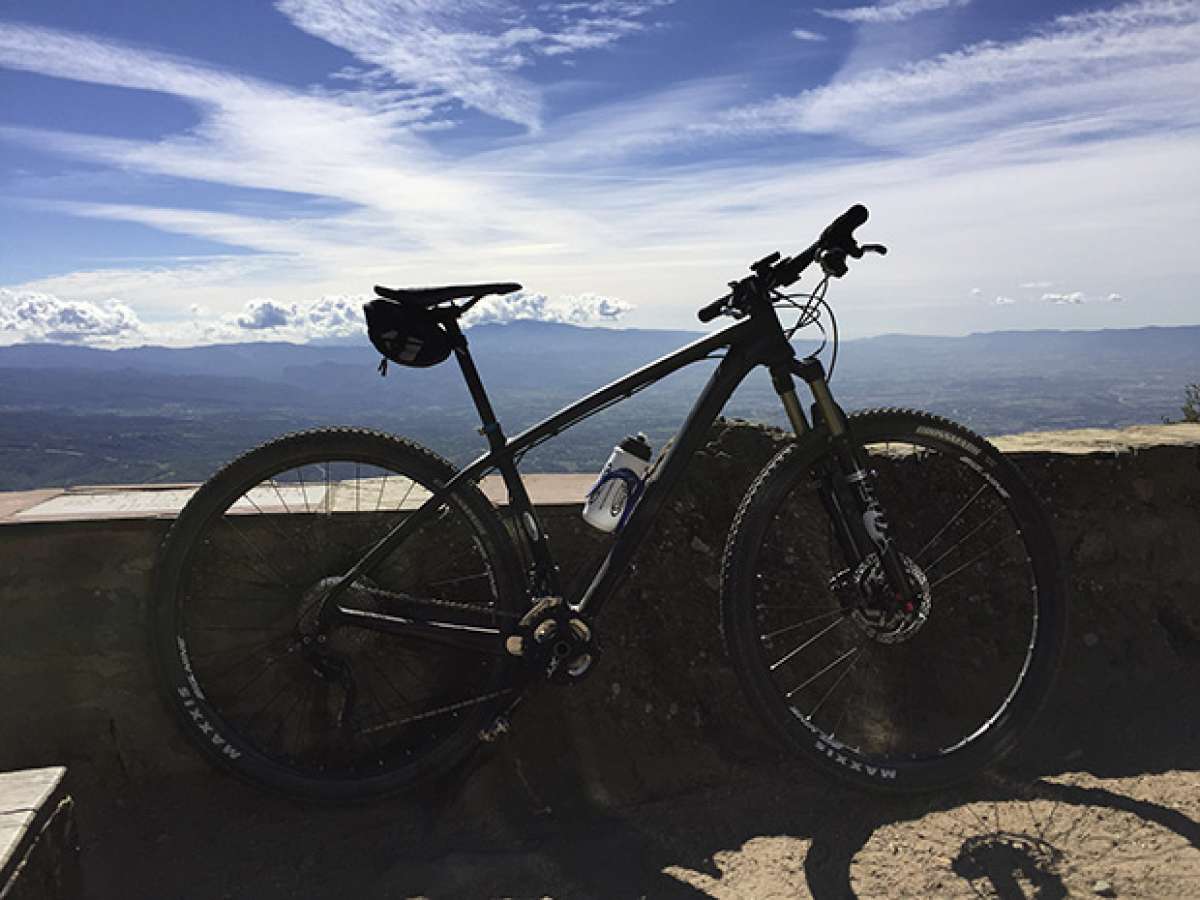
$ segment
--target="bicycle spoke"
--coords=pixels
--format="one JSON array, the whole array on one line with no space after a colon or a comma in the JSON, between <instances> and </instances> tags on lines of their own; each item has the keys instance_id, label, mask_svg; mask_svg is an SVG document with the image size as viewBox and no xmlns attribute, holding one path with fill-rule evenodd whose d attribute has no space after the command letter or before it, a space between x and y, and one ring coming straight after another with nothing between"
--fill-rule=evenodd
<instances>
[{"instance_id":1,"label":"bicycle spoke","mask_svg":"<svg viewBox=\"0 0 1200 900\"><path fill-rule=\"evenodd\" d=\"M398 689L370 654L364 654L364 656L376 672L378 672L382 680L401 701L408 706L413 706L412 701L402 692Z\"/></svg>"},{"instance_id":2,"label":"bicycle spoke","mask_svg":"<svg viewBox=\"0 0 1200 900\"><path fill-rule=\"evenodd\" d=\"M830 632L847 620L844 616L823 629L770 666L770 671L774 671L826 634Z\"/></svg>"},{"instance_id":3,"label":"bicycle spoke","mask_svg":"<svg viewBox=\"0 0 1200 900\"><path fill-rule=\"evenodd\" d=\"M858 648L855 648L855 654L853 660L849 666L843 670L834 683L826 692L808 714L809 721L814 720L817 713L842 682L854 669L861 657L856 654L862 648L861 643Z\"/></svg>"},{"instance_id":4,"label":"bicycle spoke","mask_svg":"<svg viewBox=\"0 0 1200 900\"><path fill-rule=\"evenodd\" d=\"M283 657L279 656L271 656L266 660L266 664L260 669L248 680L231 694L236 697L241 695L260 679L264 675L278 664ZM240 666L240 662L237 666L230 667L217 674L225 674Z\"/></svg>"},{"instance_id":5,"label":"bicycle spoke","mask_svg":"<svg viewBox=\"0 0 1200 900\"><path fill-rule=\"evenodd\" d=\"M303 477L303 467L298 467L295 471L301 487L302 496L305 508L305 513L310 514L311 513L305 481Z\"/></svg>"},{"instance_id":6,"label":"bicycle spoke","mask_svg":"<svg viewBox=\"0 0 1200 900\"><path fill-rule=\"evenodd\" d=\"M275 479L271 478L269 481L286 514L290 515L291 511ZM243 498L253 501L249 492ZM257 510L257 504L254 504Z\"/></svg>"},{"instance_id":7,"label":"bicycle spoke","mask_svg":"<svg viewBox=\"0 0 1200 900\"><path fill-rule=\"evenodd\" d=\"M930 584L929 589L932 590L941 584L993 552L1016 537L1020 536L1019 532L1015 532L1002 539L955 569L951 572L943 576Z\"/></svg>"},{"instance_id":8,"label":"bicycle spoke","mask_svg":"<svg viewBox=\"0 0 1200 900\"><path fill-rule=\"evenodd\" d=\"M841 615L842 616L849 615L845 610L838 609L812 617L761 636L761 640L765 641L770 640L780 635L812 623L835 616Z\"/></svg>"},{"instance_id":9,"label":"bicycle spoke","mask_svg":"<svg viewBox=\"0 0 1200 900\"><path fill-rule=\"evenodd\" d=\"M943 526L913 557L914 561L919 563L924 554L941 536L945 531L951 527L986 490L988 486L985 482L975 493Z\"/></svg>"},{"instance_id":10,"label":"bicycle spoke","mask_svg":"<svg viewBox=\"0 0 1200 900\"><path fill-rule=\"evenodd\" d=\"M262 553L243 533L236 525L231 517L226 516L222 521L229 526L232 531L257 555L265 567L269 575L275 578L281 583L289 587L295 587L288 580L284 578L274 568Z\"/></svg>"},{"instance_id":11,"label":"bicycle spoke","mask_svg":"<svg viewBox=\"0 0 1200 900\"><path fill-rule=\"evenodd\" d=\"M960 546L990 522L1004 510L998 507L995 511L960 539L934 561L925 566L926 572L934 568L943 560L956 550Z\"/></svg>"},{"instance_id":12,"label":"bicycle spoke","mask_svg":"<svg viewBox=\"0 0 1200 900\"><path fill-rule=\"evenodd\" d=\"M834 661L825 666L802 683L786 693L786 698L790 700L794 695L829 671L849 658L855 657L860 651L862 645L859 645L836 658Z\"/></svg>"}]
</instances>

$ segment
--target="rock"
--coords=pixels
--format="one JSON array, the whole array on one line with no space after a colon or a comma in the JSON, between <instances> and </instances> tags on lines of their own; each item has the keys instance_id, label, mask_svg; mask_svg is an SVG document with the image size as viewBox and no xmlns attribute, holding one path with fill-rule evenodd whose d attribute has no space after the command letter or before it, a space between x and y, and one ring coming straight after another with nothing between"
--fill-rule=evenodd
<instances>
[{"instance_id":1,"label":"rock","mask_svg":"<svg viewBox=\"0 0 1200 900\"><path fill-rule=\"evenodd\" d=\"M1082 639L1085 646L1089 648L1094 648L1099 644L1100 640L1098 636L1093 632L1089 632L1084 634Z\"/></svg>"},{"instance_id":2,"label":"rock","mask_svg":"<svg viewBox=\"0 0 1200 900\"><path fill-rule=\"evenodd\" d=\"M1102 880L1097 880L1092 886L1092 892L1098 896L1109 897L1116 897L1117 893L1113 887L1109 882Z\"/></svg>"}]
</instances>

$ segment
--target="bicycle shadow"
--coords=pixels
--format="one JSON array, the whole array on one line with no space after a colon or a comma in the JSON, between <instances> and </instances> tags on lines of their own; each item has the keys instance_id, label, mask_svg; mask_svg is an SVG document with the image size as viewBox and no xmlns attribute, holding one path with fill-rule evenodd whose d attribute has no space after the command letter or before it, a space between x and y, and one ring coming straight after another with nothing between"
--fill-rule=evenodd
<instances>
[{"instance_id":1,"label":"bicycle shadow","mask_svg":"<svg viewBox=\"0 0 1200 900\"><path fill-rule=\"evenodd\" d=\"M1136 697L1110 698L1112 710L1129 712L1125 734L1080 752L1076 745L1088 729L1051 728L1010 766L953 791L914 797L879 797L836 786L795 765L763 765L757 775L741 775L734 784L600 813L560 806L566 800L561 787L554 799L536 793L537 781L515 786L509 804L525 795L528 815L505 837L433 840L426 855L401 858L364 896L495 897L658 897L669 898L793 896L832 898L899 896L1063 897L1081 892L1109 896L1113 880L1125 887L1133 878L1144 896L1186 896L1171 878L1200 877L1200 831L1192 772L1200 768L1200 744L1189 722L1196 722L1196 702L1182 690L1164 692L1160 703L1137 706ZM1044 721L1061 721L1065 710L1052 708ZM1163 778L1170 780L1176 793L1163 799ZM490 780L507 767L493 759ZM1141 859L1145 847L1153 848L1154 860ZM495 800L495 781L487 789Z\"/></svg>"},{"instance_id":2,"label":"bicycle shadow","mask_svg":"<svg viewBox=\"0 0 1200 900\"><path fill-rule=\"evenodd\" d=\"M1009 777L932 798L880 799L797 781L782 787L776 780L693 797L667 811L670 801L597 819L546 822L527 831L528 845L518 850L463 846L428 860L399 862L368 896L491 897L660 897L665 898L803 896L818 898L965 895L1054 898L1078 892L1079 885L1069 885L1063 873L1080 862L1073 858L1098 828L1111 829L1114 811L1133 817L1139 829L1160 828L1194 851L1200 849L1200 825L1179 810L1102 787ZM888 847L876 847L881 831L909 826L924 822L923 847L906 847L911 859L885 858L881 867L862 857L888 856ZM931 866L930 843L939 850Z\"/></svg>"}]
</instances>

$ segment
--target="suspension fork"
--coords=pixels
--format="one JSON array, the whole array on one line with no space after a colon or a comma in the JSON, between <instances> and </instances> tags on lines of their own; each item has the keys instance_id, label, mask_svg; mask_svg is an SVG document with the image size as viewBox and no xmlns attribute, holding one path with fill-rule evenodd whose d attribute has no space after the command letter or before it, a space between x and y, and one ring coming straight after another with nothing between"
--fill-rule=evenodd
<instances>
[{"instance_id":1,"label":"suspension fork","mask_svg":"<svg viewBox=\"0 0 1200 900\"><path fill-rule=\"evenodd\" d=\"M823 423L827 428L832 452L830 471L820 473L821 482L819 492L822 502L834 525L835 535L847 560L856 566L875 553L880 558L896 608L912 602L913 591L900 555L890 537L887 516L876 494L876 474L871 468L865 449L850 431L845 414L832 397L821 360L812 357L793 361L792 370L805 380L814 398L812 412L815 424ZM791 404L781 391L789 419L793 418L792 405L804 420L793 390Z\"/></svg>"}]
</instances>

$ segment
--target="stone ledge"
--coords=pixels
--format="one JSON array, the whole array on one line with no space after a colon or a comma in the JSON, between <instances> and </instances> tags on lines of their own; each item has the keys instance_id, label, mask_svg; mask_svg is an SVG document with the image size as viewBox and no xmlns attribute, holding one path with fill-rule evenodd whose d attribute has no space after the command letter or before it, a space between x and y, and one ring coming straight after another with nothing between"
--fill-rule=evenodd
<instances>
[{"instance_id":1,"label":"stone ledge","mask_svg":"<svg viewBox=\"0 0 1200 900\"><path fill-rule=\"evenodd\" d=\"M1088 428L1052 431L1042 431L989 438L1004 453L1021 453L1036 452L1078 455L1082 454L1131 452L1157 446L1200 446L1200 423L1178 423L1169 425L1143 425L1117 429Z\"/></svg>"},{"instance_id":2,"label":"stone ledge","mask_svg":"<svg viewBox=\"0 0 1200 900\"><path fill-rule=\"evenodd\" d=\"M0 493L0 525L39 524L100 521L174 519L199 486L195 484L165 484L161 485L120 485L92 486ZM544 508L579 504L595 479L594 473L582 474L529 474L522 477L534 504ZM507 502L506 492L500 476L487 476L481 483L482 490L492 502L502 506Z\"/></svg>"},{"instance_id":3,"label":"stone ledge","mask_svg":"<svg viewBox=\"0 0 1200 900\"><path fill-rule=\"evenodd\" d=\"M79 896L78 843L75 827L73 804L65 789L66 768L60 767L0 773L0 900L53 900Z\"/></svg>"},{"instance_id":4,"label":"stone ledge","mask_svg":"<svg viewBox=\"0 0 1200 900\"><path fill-rule=\"evenodd\" d=\"M0 525L95 521L173 519L198 487L194 484L84 486L19 492L0 492ZM1168 425L1144 425L1118 429L1092 428L1034 432L989 438L1004 453L1054 453L1074 455L1131 452L1155 446L1200 446L1200 422ZM576 474L527 474L522 477L535 505L545 508L573 507L581 502L595 477L594 473ZM508 498L499 475L484 478L480 486L491 501L502 506Z\"/></svg>"}]
</instances>

